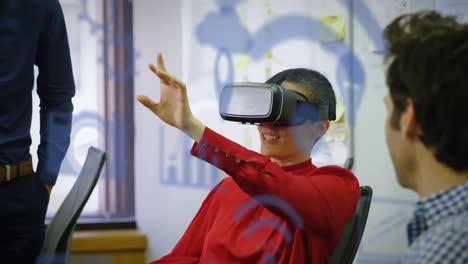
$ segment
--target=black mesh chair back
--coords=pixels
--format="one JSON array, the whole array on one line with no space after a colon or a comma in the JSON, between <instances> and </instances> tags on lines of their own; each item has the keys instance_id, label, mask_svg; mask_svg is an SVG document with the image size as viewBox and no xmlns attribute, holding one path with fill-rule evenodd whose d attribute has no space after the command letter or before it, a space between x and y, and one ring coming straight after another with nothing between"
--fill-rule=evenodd
<instances>
[{"instance_id":1,"label":"black mesh chair back","mask_svg":"<svg viewBox=\"0 0 468 264\"><path fill-rule=\"evenodd\" d=\"M88 151L86 159L78 177L75 183L56 213L46 230L45 239L39 261L39 263L66 263L68 260L68 254L73 231L77 221L97 182L100 174L105 162L106 157L106 153L94 147L90 147Z\"/></svg>"},{"instance_id":2,"label":"black mesh chair back","mask_svg":"<svg viewBox=\"0 0 468 264\"><path fill-rule=\"evenodd\" d=\"M367 218L370 207L372 196L372 188L368 186L361 186L360 189L361 195L358 203L356 215L346 224L345 228L341 237L329 261L329 264L352 264L355 257L360 244L367 220Z\"/></svg>"}]
</instances>

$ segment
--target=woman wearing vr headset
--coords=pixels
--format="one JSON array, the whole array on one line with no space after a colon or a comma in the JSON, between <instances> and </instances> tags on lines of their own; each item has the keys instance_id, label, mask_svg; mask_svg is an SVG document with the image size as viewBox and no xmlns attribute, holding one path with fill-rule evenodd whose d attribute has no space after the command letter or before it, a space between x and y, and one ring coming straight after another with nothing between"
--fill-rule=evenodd
<instances>
[{"instance_id":1,"label":"woman wearing vr headset","mask_svg":"<svg viewBox=\"0 0 468 264\"><path fill-rule=\"evenodd\" d=\"M203 125L191 112L185 84L167 72L162 56L158 53L157 66L151 64L150 68L160 80L160 102L156 102L143 95L136 97L140 102L166 123L182 131L196 141L191 150L191 154L212 164L228 174L209 194L181 239L170 253L152 263L326 263L337 244L345 225L354 215L360 193L358 180L350 171L338 166L325 166L319 168L313 165L310 156L313 145L329 129L329 120L334 120L336 100L333 90L327 79L317 72L305 69L292 69L278 73L267 82L301 95L308 102L315 106L327 105L326 111L317 116L312 114L308 117L290 118L291 122L284 122L279 125L273 122L259 124L258 129L261 141L260 153L252 151L226 138Z\"/></svg>"}]
</instances>

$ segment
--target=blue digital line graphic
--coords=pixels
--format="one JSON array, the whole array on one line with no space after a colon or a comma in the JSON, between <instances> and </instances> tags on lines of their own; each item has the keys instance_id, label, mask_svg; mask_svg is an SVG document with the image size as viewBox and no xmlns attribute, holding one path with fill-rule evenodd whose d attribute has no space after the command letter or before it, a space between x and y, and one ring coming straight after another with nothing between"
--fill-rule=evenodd
<instances>
[{"instance_id":1,"label":"blue digital line graphic","mask_svg":"<svg viewBox=\"0 0 468 264\"><path fill-rule=\"evenodd\" d=\"M393 206L399 209L394 213L389 216L382 219L374 224L368 222L366 226L366 230L372 230L372 234L363 237L358 253L355 259L356 263L363 264L374 263L395 264L400 263L400 254L383 253L379 252L375 253L368 248L380 242L385 241L390 236L394 234L395 230L406 230L406 226L411 217L411 213L416 203L412 200L404 199L381 197L375 196L372 199L372 207L384 207Z\"/></svg>"},{"instance_id":2,"label":"blue digital line graphic","mask_svg":"<svg viewBox=\"0 0 468 264\"><path fill-rule=\"evenodd\" d=\"M292 207L285 201L277 197L270 195L264 194L260 194L262 195L257 195L242 205L237 211L234 216L234 221L239 221L248 211L253 209L259 206L270 207L274 207L278 209L292 220L296 228L302 229L304 226L303 220L293 207Z\"/></svg>"},{"instance_id":3,"label":"blue digital line graphic","mask_svg":"<svg viewBox=\"0 0 468 264\"><path fill-rule=\"evenodd\" d=\"M205 189L212 189L222 178L222 171L207 162L191 157L189 153L193 143L192 139L182 135L176 137L175 144L171 144L165 141L168 139L166 130L162 125L159 129L159 138L160 142L159 146L159 150L161 154L160 179L160 184ZM166 145L170 145L171 147L166 147Z\"/></svg>"},{"instance_id":4,"label":"blue digital line graphic","mask_svg":"<svg viewBox=\"0 0 468 264\"><path fill-rule=\"evenodd\" d=\"M90 4L93 5L98 6L98 3L104 5L106 0L97 0L99 1L91 0L80 0L80 11L78 15L79 20L89 25L90 32L92 35L107 34L114 34L114 28L113 21L115 21L116 15L115 8L116 4L118 4L117 0L108 0L110 4L108 10L110 10L102 20L101 22L99 19L95 18L93 14L91 14L89 10ZM109 25L105 33L104 24L105 20Z\"/></svg>"},{"instance_id":5,"label":"blue digital line graphic","mask_svg":"<svg viewBox=\"0 0 468 264\"><path fill-rule=\"evenodd\" d=\"M217 98L223 86L236 80L233 57L244 53L257 62L264 58L265 52L286 41L293 39L299 39L315 42L319 41L319 32L324 29L318 19L309 16L289 15L274 18L254 32L250 32L241 22L236 7L241 1L218 0L218 10L208 13L201 23L197 25L194 33L199 43L213 48L216 52L213 68L213 83ZM166 143L168 131L162 125L159 129L159 165L160 183L164 185L204 189L210 189L222 179L222 171L213 166L192 157L188 154L193 141L184 135L175 139L175 144ZM347 110L357 112L361 106L367 87L367 77L362 61L346 43L339 43L347 49L346 53L335 54L338 63L335 71L337 78L336 89L341 93L346 106L350 101L348 89L353 88L354 109ZM373 235L362 241L361 249L356 258L356 263L397 263L399 257L391 254L378 253L369 253L365 246L384 239L396 229L405 225L409 217L403 210L395 214L381 220L374 227ZM256 197L240 207L233 219L238 220L248 211L257 206L275 206L292 219L296 226L303 228L304 224L295 210L283 200L267 195ZM360 10L361 15L353 18L362 26L370 40L376 45L382 42L382 36L373 34L381 30L376 18L362 1L354 1L354 8ZM79 113L75 118L71 140L75 140L81 129L92 127L102 133L107 122L96 113ZM250 237L261 228L270 228L278 230L287 241L291 241L291 233L276 226L273 218L261 218L246 229L246 236ZM101 42L103 50L124 46L127 57L132 57L134 62L142 56L130 46L132 36L127 36L122 39L117 39L106 44ZM87 8L92 1L80 0L81 5L80 20L88 24L92 34L102 33L103 25L92 18ZM381 206L392 205L408 208L414 206L414 201L378 197L374 197L372 202ZM61 169L75 173L80 166L76 158L67 156ZM115 75L106 72L108 78L126 79L135 76L136 72L130 66ZM263 263L277 263L273 255L265 252ZM221 78L221 62L227 62L227 75ZM72 148L69 152L79 152L86 148L86 144ZM349 0L341 0L342 4L349 9ZM318 151L324 142L320 141L313 151ZM105 63L103 57L99 57L96 62ZM354 126L357 121L351 118L350 125ZM353 76L349 76L349 68L353 68ZM111 72L115 65L108 65ZM335 52L332 48L326 52Z\"/></svg>"},{"instance_id":6,"label":"blue digital line graphic","mask_svg":"<svg viewBox=\"0 0 468 264\"><path fill-rule=\"evenodd\" d=\"M104 23L97 20L89 13L89 4L95 4L95 1L84 0L80 0L81 7L79 15L79 19L89 26L91 34L96 36L108 36L108 42L102 39L98 40L101 45L103 53L106 51L113 50L121 48L124 52L124 58L130 58L130 63L126 63L122 70L116 70L117 68L114 64L121 63L116 60L113 64L108 63L105 68L105 75L107 79L112 81L114 80L125 81L138 75L138 72L135 68L136 62L141 56L140 52L134 48L133 41L133 35L131 32L127 33L122 37L114 37L114 23L116 14L115 5L118 3L114 0L110 0L110 7L107 9L110 10L104 20L109 24L105 30ZM97 63L102 65L106 64L105 58L102 55L97 58Z\"/></svg>"},{"instance_id":7,"label":"blue digital line graphic","mask_svg":"<svg viewBox=\"0 0 468 264\"><path fill-rule=\"evenodd\" d=\"M80 132L89 129L96 132L96 134L103 136L105 122L103 118L95 112L85 111L73 115L72 127L70 135L71 143L69 147L68 151L62 164L61 171L64 175L68 175L77 176L83 164L82 163L77 156L80 156L80 153L86 153L88 148L96 144L93 140L87 137L82 137Z\"/></svg>"},{"instance_id":8,"label":"blue digital line graphic","mask_svg":"<svg viewBox=\"0 0 468 264\"><path fill-rule=\"evenodd\" d=\"M132 40L133 42L132 35L128 34L121 38L115 38L107 45L104 41L100 41L103 47L107 48L107 49L111 48L115 49L121 47L123 48L124 52L124 57L131 58L131 62L122 70L116 71L114 65L109 64L105 73L107 78L110 80L125 80L132 78L139 73L134 68L135 62L139 59L141 55L139 51L133 49ZM96 61L100 64L104 64L105 60L103 56L99 56Z\"/></svg>"},{"instance_id":9,"label":"blue digital line graphic","mask_svg":"<svg viewBox=\"0 0 468 264\"><path fill-rule=\"evenodd\" d=\"M88 5L90 0L80 0L80 8L79 19L84 22L88 24L90 28L90 33L94 35L98 33L99 31L103 30L103 23L98 22L97 20L93 18L89 12L88 8L89 6Z\"/></svg>"},{"instance_id":10,"label":"blue digital line graphic","mask_svg":"<svg viewBox=\"0 0 468 264\"><path fill-rule=\"evenodd\" d=\"M259 207L270 208L286 216L293 223L295 228L302 229L304 228L303 220L295 209L282 199L279 198L272 195L262 194L253 197L241 205L234 214L233 219L236 223L237 222L246 217L248 212ZM290 230L288 230L288 225L283 221L278 218L266 216L256 220L249 225L244 232L247 239L249 239L260 229L264 228L274 230L281 235L282 238L289 243L292 242L292 234ZM267 240L264 245L265 246L261 261L261 263L278 263L273 253L267 249L268 244L273 241Z\"/></svg>"},{"instance_id":11,"label":"blue digital line graphic","mask_svg":"<svg viewBox=\"0 0 468 264\"><path fill-rule=\"evenodd\" d=\"M126 63L124 67L116 67L118 60L114 63L106 65L104 74L107 80L127 80L134 77L137 72L135 68L135 62L140 56L140 52L133 47L133 36L131 31L120 38L114 37L114 33L115 28L113 24L117 15L115 5L119 3L114 0L110 0L107 15L101 21L96 14L92 14L91 10L99 10L99 8L91 8L105 1L80 0L80 10L78 17L80 21L89 27L90 33L100 45L103 54L107 51L111 50L120 49L124 51L124 58L130 58L130 63ZM61 172L67 175L77 175L81 167L81 162L78 158L79 154L86 150L91 145L97 142L91 142L89 138L83 138L81 131L89 130L94 131L101 140L107 137L121 136L125 131L118 112L105 117L93 111L83 111L74 114L71 135L71 143L66 156L62 164ZM96 58L96 63L103 65L108 62L106 62L103 55ZM103 36L108 36L109 41L105 42ZM105 29L104 21L108 24ZM106 133L106 129L111 133ZM107 142L113 142L111 139Z\"/></svg>"},{"instance_id":12,"label":"blue digital line graphic","mask_svg":"<svg viewBox=\"0 0 468 264\"><path fill-rule=\"evenodd\" d=\"M248 54L254 61L258 61L264 58L266 52L281 43L293 39L302 39L314 42L319 42L321 32L332 34L328 28L323 27L320 21L314 17L301 15L286 15L275 18L268 22L255 32L251 33L242 25L235 8L239 1L218 1L220 10L208 13L205 18L196 28L195 33L199 42L202 44L210 46L218 51L214 64L214 85L216 94L218 99L221 89L227 84L233 82L235 75L232 56L242 54ZM350 49L347 54L337 58L338 62L337 72L338 80L338 88L344 98L345 106L350 105L349 101L350 99L346 90L353 88L353 93L355 98L354 109L348 109L348 112L358 110L366 87L366 76L361 63ZM221 81L219 68L223 57L227 63L227 77ZM350 115L349 125L354 126L355 122L353 115ZM354 71L353 76L349 76L348 71L349 67L354 67ZM345 43L341 44L347 47Z\"/></svg>"},{"instance_id":13,"label":"blue digital line graphic","mask_svg":"<svg viewBox=\"0 0 468 264\"><path fill-rule=\"evenodd\" d=\"M95 146L100 142L96 142L95 140L99 141L110 135L119 135L125 132L124 126L120 120L120 113L113 113L107 119L97 113L92 111L84 111L74 114L70 136L71 143L64 160L62 163L61 172L65 175L77 176L81 169L84 161L79 158L84 156L90 146ZM93 134L97 136L97 138L89 138L89 135L85 132L88 132L93 130ZM113 136L110 137L109 142L113 142ZM110 133L106 133L107 129Z\"/></svg>"},{"instance_id":14,"label":"blue digital line graphic","mask_svg":"<svg viewBox=\"0 0 468 264\"><path fill-rule=\"evenodd\" d=\"M256 231L261 228L265 227L274 229L279 230L282 234L286 241L291 242L292 238L291 232L287 230L285 230L284 225L282 228L277 226L278 224L278 219L274 218L266 217L264 217L255 222L246 229L245 233L247 238L251 238Z\"/></svg>"}]
</instances>

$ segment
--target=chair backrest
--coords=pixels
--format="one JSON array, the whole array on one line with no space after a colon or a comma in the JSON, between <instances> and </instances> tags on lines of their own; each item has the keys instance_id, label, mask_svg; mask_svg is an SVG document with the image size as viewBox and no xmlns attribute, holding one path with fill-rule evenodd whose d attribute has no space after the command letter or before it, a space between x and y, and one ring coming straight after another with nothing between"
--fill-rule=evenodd
<instances>
[{"instance_id":1,"label":"chair backrest","mask_svg":"<svg viewBox=\"0 0 468 264\"><path fill-rule=\"evenodd\" d=\"M94 147L90 147L87 154L85 162L75 183L56 213L46 230L45 239L42 250L42 259L39 263L44 263L57 262L57 258L65 258L68 253L73 230L80 215L93 190L97 183L100 174L105 162L106 157L106 153Z\"/></svg>"},{"instance_id":2,"label":"chair backrest","mask_svg":"<svg viewBox=\"0 0 468 264\"><path fill-rule=\"evenodd\" d=\"M370 207L372 196L372 188L368 186L361 186L360 189L361 195L358 203L357 210L355 215L346 225L342 235L329 261L329 264L352 264L355 257L360 244L367 220L367 218Z\"/></svg>"}]
</instances>

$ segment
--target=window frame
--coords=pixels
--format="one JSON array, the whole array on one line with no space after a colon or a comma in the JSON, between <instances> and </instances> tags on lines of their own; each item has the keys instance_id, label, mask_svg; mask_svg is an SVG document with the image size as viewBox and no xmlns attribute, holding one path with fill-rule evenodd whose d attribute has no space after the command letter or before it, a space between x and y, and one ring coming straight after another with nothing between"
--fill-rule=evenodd
<instances>
[{"instance_id":1,"label":"window frame","mask_svg":"<svg viewBox=\"0 0 468 264\"><path fill-rule=\"evenodd\" d=\"M102 62L100 66L98 75L104 87L101 112L105 119L103 144L108 156L98 184L95 188L99 188L99 204L97 213L80 215L75 230L120 229L136 229L135 214L134 153L134 71L133 26L133 5L131 1L121 0L102 0L102 25L103 29L102 40ZM53 219L49 218L46 222L48 224Z\"/></svg>"},{"instance_id":2,"label":"window frame","mask_svg":"<svg viewBox=\"0 0 468 264\"><path fill-rule=\"evenodd\" d=\"M134 200L135 194L134 171L134 67L133 30L133 5L131 1L121 0L103 0L104 34L103 66L104 86L104 115L108 121L105 126L105 149L110 154L106 164L104 187L105 191L101 193L106 197L100 197L100 210L107 213L105 218L115 219L122 218L135 218L135 207ZM119 43L114 46L110 43Z\"/></svg>"}]
</instances>

